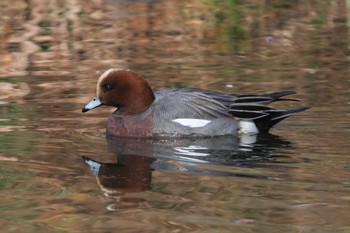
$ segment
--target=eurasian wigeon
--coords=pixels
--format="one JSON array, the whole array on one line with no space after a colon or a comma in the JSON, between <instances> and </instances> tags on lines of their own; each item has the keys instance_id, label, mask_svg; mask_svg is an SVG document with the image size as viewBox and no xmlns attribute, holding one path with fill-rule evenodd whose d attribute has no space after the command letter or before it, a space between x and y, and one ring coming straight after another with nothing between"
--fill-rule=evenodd
<instances>
[{"instance_id":1,"label":"eurasian wigeon","mask_svg":"<svg viewBox=\"0 0 350 233\"><path fill-rule=\"evenodd\" d=\"M109 69L100 76L97 83L96 96L83 108L82 113L103 105L112 106L118 109L108 118L107 134L116 136L137 137L159 137L214 136L231 135L238 136L242 134L254 134L266 132L277 123L295 113L303 111L310 107L303 106L282 110L272 108L266 105L272 102L284 100L293 100L283 97L296 93L292 91L283 91L260 95L236 95L192 88L175 88L162 90L154 93L145 79L134 71L119 69Z\"/></svg>"}]
</instances>

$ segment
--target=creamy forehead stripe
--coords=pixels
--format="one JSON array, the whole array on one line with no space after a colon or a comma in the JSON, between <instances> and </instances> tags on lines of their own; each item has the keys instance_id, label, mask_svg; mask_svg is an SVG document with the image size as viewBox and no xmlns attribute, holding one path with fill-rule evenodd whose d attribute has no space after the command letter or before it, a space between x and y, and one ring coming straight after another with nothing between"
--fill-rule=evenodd
<instances>
[{"instance_id":1,"label":"creamy forehead stripe","mask_svg":"<svg viewBox=\"0 0 350 233\"><path fill-rule=\"evenodd\" d=\"M191 128L202 127L206 125L212 121L208 120L200 119L184 118L173 119L172 121L180 124L184 126L191 127Z\"/></svg>"},{"instance_id":2,"label":"creamy forehead stripe","mask_svg":"<svg viewBox=\"0 0 350 233\"><path fill-rule=\"evenodd\" d=\"M109 69L106 71L99 77L96 88L96 95L98 98L99 94L99 90L100 92L99 88L100 84L104 78L106 78L109 74L111 72L115 70L117 70L112 68L110 69Z\"/></svg>"}]
</instances>

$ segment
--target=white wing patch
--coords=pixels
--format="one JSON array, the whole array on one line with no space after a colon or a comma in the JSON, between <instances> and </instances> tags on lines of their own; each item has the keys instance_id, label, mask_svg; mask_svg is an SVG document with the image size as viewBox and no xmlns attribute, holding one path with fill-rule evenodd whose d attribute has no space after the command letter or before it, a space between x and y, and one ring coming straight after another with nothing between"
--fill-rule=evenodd
<instances>
[{"instance_id":1,"label":"white wing patch","mask_svg":"<svg viewBox=\"0 0 350 233\"><path fill-rule=\"evenodd\" d=\"M190 127L192 128L203 127L212 121L208 120L200 119L186 118L179 118L177 119L171 120L184 126Z\"/></svg>"}]
</instances>

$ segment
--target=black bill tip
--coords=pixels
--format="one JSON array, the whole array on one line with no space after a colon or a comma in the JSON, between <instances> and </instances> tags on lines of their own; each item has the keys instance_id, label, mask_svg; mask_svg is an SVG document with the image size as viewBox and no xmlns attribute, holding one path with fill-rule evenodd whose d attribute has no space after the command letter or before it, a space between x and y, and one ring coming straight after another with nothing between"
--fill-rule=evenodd
<instances>
[{"instance_id":1,"label":"black bill tip","mask_svg":"<svg viewBox=\"0 0 350 233\"><path fill-rule=\"evenodd\" d=\"M82 109L82 113L84 113L90 110L91 109L89 109L85 107L83 108Z\"/></svg>"}]
</instances>

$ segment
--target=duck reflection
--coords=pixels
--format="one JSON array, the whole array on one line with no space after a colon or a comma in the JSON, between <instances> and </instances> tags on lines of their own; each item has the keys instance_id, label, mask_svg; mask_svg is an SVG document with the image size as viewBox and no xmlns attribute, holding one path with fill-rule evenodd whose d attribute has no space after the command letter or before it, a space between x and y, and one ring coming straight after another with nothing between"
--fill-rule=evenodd
<instances>
[{"instance_id":1,"label":"duck reflection","mask_svg":"<svg viewBox=\"0 0 350 233\"><path fill-rule=\"evenodd\" d=\"M152 170L150 165L154 160L153 158L141 156L131 155L118 155L118 162L114 163L105 163L96 161L89 158L90 157L83 156L84 161L89 165L92 172L97 178L97 182L103 192L107 196L118 196L124 193L131 192L138 192L148 190L150 189L151 177Z\"/></svg>"},{"instance_id":2,"label":"duck reflection","mask_svg":"<svg viewBox=\"0 0 350 233\"><path fill-rule=\"evenodd\" d=\"M275 161L275 156L279 148L284 148L292 146L289 142L273 135L259 135L253 139L256 143L243 143L234 137L200 138L156 139L128 138L106 137L109 151L116 155L117 163L103 163L84 156L83 159L90 167L93 173L97 178L97 182L106 196L120 196L126 193L141 192L151 189L152 171L157 170L176 172L196 173L208 175L231 176L249 176L244 174L238 174L233 172L221 171L217 169L211 169L209 165L258 166L262 163ZM200 166L204 164L209 166Z\"/></svg>"},{"instance_id":3,"label":"duck reflection","mask_svg":"<svg viewBox=\"0 0 350 233\"><path fill-rule=\"evenodd\" d=\"M106 210L115 211L122 209L129 208L138 206L145 202L145 199L140 197L127 195L127 194L140 192L148 190L151 188L151 181L152 169L150 165L154 160L154 158L134 155L118 155L118 161L115 163L107 163L99 162L83 155L84 161L88 164L92 172L96 177L98 184L105 196L116 200L106 206Z\"/></svg>"},{"instance_id":4,"label":"duck reflection","mask_svg":"<svg viewBox=\"0 0 350 233\"><path fill-rule=\"evenodd\" d=\"M275 154L282 148L290 147L291 143L279 137L270 134L264 135L254 135L247 139L243 142L235 137L219 137L197 138L145 139L107 137L108 150L117 155L133 155L150 157L155 159L152 163L152 167L161 170L180 171L186 171L190 172L194 169L177 169L177 167L169 166L169 162L172 164L181 164L186 167L191 166L195 167L199 164L234 165L235 166L255 166L259 163L264 162L273 162ZM247 140L255 143L246 143Z\"/></svg>"}]
</instances>

